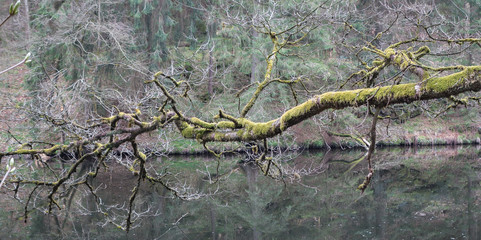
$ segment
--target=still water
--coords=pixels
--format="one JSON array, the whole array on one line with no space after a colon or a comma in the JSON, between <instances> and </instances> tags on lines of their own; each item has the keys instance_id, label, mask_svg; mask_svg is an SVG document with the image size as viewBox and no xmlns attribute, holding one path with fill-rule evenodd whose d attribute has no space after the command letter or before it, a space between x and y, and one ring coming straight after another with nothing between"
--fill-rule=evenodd
<instances>
[{"instance_id":1,"label":"still water","mask_svg":"<svg viewBox=\"0 0 481 240\"><path fill-rule=\"evenodd\" d=\"M30 212L27 224L23 220L23 204L13 200L9 194L2 192L0 215L0 239L481 239L481 156L479 147L458 147L454 148L392 148L378 149L374 157L375 173L370 186L362 196L356 188L363 180L367 173L366 162L354 162L364 153L359 150L306 152L285 161L286 173L291 173L284 183L262 175L255 167L236 163L241 159L233 157L221 160L219 173L226 173L220 181L214 182L208 178L216 173L217 160L203 157L164 158L151 161L172 173L172 183L183 188L200 199L187 201L175 198L161 186L144 183L135 203L134 228L127 234L117 228L115 224L125 222L125 207L129 199L135 178L120 168L112 168L94 182L98 199L80 189L68 193L61 212L51 215L35 210Z\"/></svg>"}]
</instances>

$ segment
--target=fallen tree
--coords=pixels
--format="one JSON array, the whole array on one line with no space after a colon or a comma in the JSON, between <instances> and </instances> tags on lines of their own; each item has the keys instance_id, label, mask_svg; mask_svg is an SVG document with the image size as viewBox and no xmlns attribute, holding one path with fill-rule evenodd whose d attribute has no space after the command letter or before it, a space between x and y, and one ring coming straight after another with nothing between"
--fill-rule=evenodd
<instances>
[{"instance_id":1,"label":"fallen tree","mask_svg":"<svg viewBox=\"0 0 481 240\"><path fill-rule=\"evenodd\" d=\"M298 103L297 92L292 86L303 85L306 80L302 76L294 79L282 79L273 77L273 72L279 57L284 50L298 47L311 32L318 27L316 11L326 8L323 3L298 20L294 25L274 30L266 21L254 26L255 31L266 36L271 42L271 50L266 57L264 80L246 87L256 86L255 90L237 115L221 109L209 119L201 119L184 113L181 101L189 101L189 91L193 88L187 80L178 81L175 77L160 71L152 75L152 79L145 81L146 86L156 85L145 89L156 92L150 100L156 99L161 107L154 105L137 106L136 110L129 112L119 110L108 117L100 117L88 119L87 124L80 124L74 119L65 118L44 114L37 114L38 119L64 131L70 142L19 142L19 146L12 150L0 153L0 159L10 156L24 155L39 158L44 155L53 156L66 152L71 152L73 157L65 168L46 178L34 178L27 175L10 177L9 183L16 194L23 185L35 186L27 200L24 219L28 218L28 204L37 188L42 187L47 188L48 212L62 208L58 200L67 189L83 185L95 196L95 191L90 182L98 175L116 150L121 147L130 149L134 157L124 166L138 178L127 207L128 215L126 223L117 225L128 231L131 226L132 208L140 186L145 181L155 184L160 184L180 198L189 199L193 197L165 181L166 174L146 168L148 158L141 146L141 135L165 129L174 125L183 138L196 140L216 156L222 155L209 149L207 144L211 142L240 142L263 141L263 147L252 160L265 175L282 180L281 168L267 156L268 148L266 140L281 134L291 127L329 109L341 109L365 105L376 110L371 116L373 120L368 134L370 142L365 145L367 150L363 158L367 160L369 172L365 180L358 188L363 191L368 187L373 171L371 160L375 148L376 138L376 126L380 109L395 104L452 97L467 92L477 92L481 90L481 66L430 66L422 62L423 57L431 53L429 46L438 44L481 45L481 38L460 38L452 39L432 37L428 27L424 27L428 39L421 40L418 36L392 44L382 50L371 42L382 38L382 32L360 47L354 47L358 53L370 54L371 60L362 64L363 69L349 76L341 87L345 87L349 81L354 81L352 90L339 89L312 96L306 101ZM278 117L261 122L250 120L249 113L261 95L272 84L286 84L292 91L292 97L297 103ZM79 176L75 174L84 163L93 159L93 165ZM454 104L464 104L471 100L480 100L476 97L457 98ZM354 29L346 20L347 29ZM236 96L243 94L244 88ZM381 78L384 73L389 77ZM34 109L25 110L35 113ZM366 87L358 88L362 84Z\"/></svg>"}]
</instances>

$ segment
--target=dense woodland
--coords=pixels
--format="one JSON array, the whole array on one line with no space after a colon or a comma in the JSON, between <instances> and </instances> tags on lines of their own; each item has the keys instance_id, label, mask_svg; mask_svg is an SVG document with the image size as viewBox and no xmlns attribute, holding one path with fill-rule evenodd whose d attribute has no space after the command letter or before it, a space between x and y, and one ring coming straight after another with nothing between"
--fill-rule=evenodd
<instances>
[{"instance_id":1,"label":"dense woodland","mask_svg":"<svg viewBox=\"0 0 481 240\"><path fill-rule=\"evenodd\" d=\"M300 178L300 172L287 171L283 165L287 158L284 151L309 147L328 148L360 147L366 151L358 160L366 165L366 177L358 188L363 192L368 186L375 169L371 160L376 145L427 144L468 144L480 142L481 128L478 92L481 88L481 1L352 0L316 1L289 0L277 1L111 0L22 0L17 13L8 12L11 1L2 1L0 37L2 99L1 108L1 161L11 167L2 175L8 178L3 188L25 195L25 220L32 209L41 208L49 212L61 212L63 200L73 188L81 188L88 194L97 194L91 182L109 166L120 165L136 176L125 212L126 219L114 219L111 223L127 231L131 228L136 196L140 187L147 183L161 185L177 198L194 199L202 196L173 177L168 168L152 165L150 159L176 153L208 152L223 162L225 153L245 154L246 161L257 165L259 171L278 182ZM217 168L214 183L226 175ZM52 172L35 170L39 165L46 165ZM47 199L43 205L31 205L37 199ZM13 167L17 168L15 175L8 175ZM19 66L2 72L19 62ZM11 157L20 163L10 162Z\"/></svg>"}]
</instances>

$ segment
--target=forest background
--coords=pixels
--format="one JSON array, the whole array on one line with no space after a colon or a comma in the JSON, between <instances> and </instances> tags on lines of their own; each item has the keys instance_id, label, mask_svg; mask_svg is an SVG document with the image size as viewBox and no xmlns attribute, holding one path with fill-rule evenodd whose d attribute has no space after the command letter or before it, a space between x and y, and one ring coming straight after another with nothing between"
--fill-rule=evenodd
<instances>
[{"instance_id":1,"label":"forest background","mask_svg":"<svg viewBox=\"0 0 481 240\"><path fill-rule=\"evenodd\" d=\"M48 212L60 207L57 201L64 189L84 184L93 193L90 183L107 161L116 160L138 177L137 187L133 188L126 222L122 227L129 230L132 205L142 180L159 183L180 198L193 198L197 196L167 183L168 173L147 167L147 157L206 151L218 156L219 152L248 148L245 153L250 154L266 175L282 180L282 151L307 147L325 148L358 146L369 149L368 160L373 149L369 142L388 145L447 144L479 144L481 136L479 98L469 90L479 90L480 66L466 67L480 63L481 4L478 0L462 1L296 1L152 1L148 0L110 1L24 0L18 14L3 25L0 37L2 70L27 59L32 61L0 75L2 89L1 156L24 155L47 164L52 157L70 158L44 176L31 176L28 171L20 172L28 178L12 178L9 185L15 192L24 185L47 188ZM82 176L74 178L74 172L92 157L98 157ZM116 158L121 155L133 157L128 161ZM2 1L5 10L9 8L11 1ZM369 173L365 185L359 186L363 192L370 180ZM364 89L348 91L345 97L339 90ZM449 85L435 85L443 80Z\"/></svg>"}]
</instances>

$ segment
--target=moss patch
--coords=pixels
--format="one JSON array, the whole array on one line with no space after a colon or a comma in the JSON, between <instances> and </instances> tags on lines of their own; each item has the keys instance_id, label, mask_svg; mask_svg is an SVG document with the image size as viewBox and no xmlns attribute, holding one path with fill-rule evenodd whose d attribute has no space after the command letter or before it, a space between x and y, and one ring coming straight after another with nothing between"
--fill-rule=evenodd
<instances>
[{"instance_id":1,"label":"moss patch","mask_svg":"<svg viewBox=\"0 0 481 240\"><path fill-rule=\"evenodd\" d=\"M426 90L436 92L438 93L447 91L453 87L463 85L470 76L477 70L481 70L480 67L466 67L466 69L462 70L462 71L445 76L441 77L434 78L430 80L426 83Z\"/></svg>"},{"instance_id":2,"label":"moss patch","mask_svg":"<svg viewBox=\"0 0 481 240\"><path fill-rule=\"evenodd\" d=\"M316 103L314 99L310 99L304 103L289 110L282 115L280 121L280 127L281 131L283 131L290 125L287 123L293 119L302 117L305 113L309 112L310 109L316 105Z\"/></svg>"}]
</instances>

